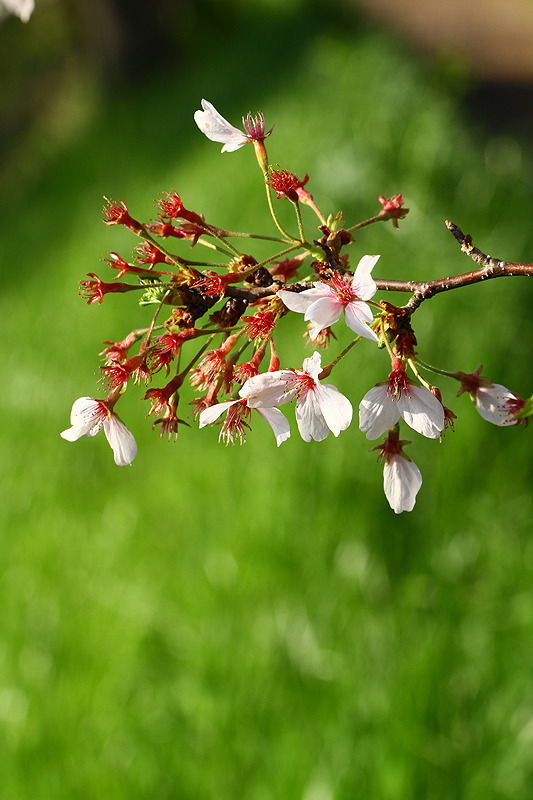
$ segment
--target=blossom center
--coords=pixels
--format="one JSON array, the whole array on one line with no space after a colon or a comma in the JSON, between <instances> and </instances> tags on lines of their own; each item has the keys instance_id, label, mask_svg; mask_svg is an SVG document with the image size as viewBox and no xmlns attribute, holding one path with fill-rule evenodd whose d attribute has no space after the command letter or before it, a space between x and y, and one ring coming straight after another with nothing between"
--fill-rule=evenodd
<instances>
[{"instance_id":1,"label":"blossom center","mask_svg":"<svg viewBox=\"0 0 533 800\"><path fill-rule=\"evenodd\" d=\"M97 424L101 426L105 420L110 418L111 414L106 405L100 401L95 401L93 405L88 406L81 414L84 421L93 425Z\"/></svg>"},{"instance_id":2,"label":"blossom center","mask_svg":"<svg viewBox=\"0 0 533 800\"><path fill-rule=\"evenodd\" d=\"M411 396L409 380L404 369L401 367L396 367L390 372L389 377L387 391L387 396L393 401L398 401L403 394L410 398Z\"/></svg>"},{"instance_id":3,"label":"blossom center","mask_svg":"<svg viewBox=\"0 0 533 800\"><path fill-rule=\"evenodd\" d=\"M334 276L331 280L331 287L336 293L338 302L346 305L359 297L354 291L351 284L346 281L345 279L339 276Z\"/></svg>"},{"instance_id":4,"label":"blossom center","mask_svg":"<svg viewBox=\"0 0 533 800\"><path fill-rule=\"evenodd\" d=\"M245 429L250 427L248 420L250 416L250 409L248 408L246 399L242 399L228 408L227 414L220 433L220 438L227 444L234 444L237 438L242 445L246 438L246 433Z\"/></svg>"},{"instance_id":5,"label":"blossom center","mask_svg":"<svg viewBox=\"0 0 533 800\"><path fill-rule=\"evenodd\" d=\"M298 398L304 396L309 392L314 390L317 384L310 374L302 372L297 372L295 371L293 376L287 380L286 387L286 391L295 391Z\"/></svg>"}]
</instances>

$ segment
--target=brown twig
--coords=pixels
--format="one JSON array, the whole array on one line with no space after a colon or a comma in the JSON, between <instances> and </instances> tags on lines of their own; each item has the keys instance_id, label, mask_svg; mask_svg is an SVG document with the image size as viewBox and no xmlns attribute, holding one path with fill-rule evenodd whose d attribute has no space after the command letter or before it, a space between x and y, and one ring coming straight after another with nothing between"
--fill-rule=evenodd
<instances>
[{"instance_id":1,"label":"brown twig","mask_svg":"<svg viewBox=\"0 0 533 800\"><path fill-rule=\"evenodd\" d=\"M466 235L452 222L446 220L446 225L461 246L461 250L480 265L479 269L457 275L429 281L408 281L381 279L375 279L378 290L404 292L412 295L405 308L412 313L423 301L432 297L436 294L497 277L526 276L533 276L533 263L508 262L489 256L474 246L470 235ZM268 287L247 287L227 286L226 296L240 297L253 302L273 294L283 285L276 283ZM290 285L290 290L301 291L308 288L313 284L306 282Z\"/></svg>"},{"instance_id":2,"label":"brown twig","mask_svg":"<svg viewBox=\"0 0 533 800\"><path fill-rule=\"evenodd\" d=\"M533 276L533 263L507 262L490 256L484 253L472 244L471 236L463 234L459 227L450 221L446 221L446 225L452 234L461 245L461 250L480 265L480 269L458 275L427 282L421 282L414 290L412 297L407 305L411 311L415 310L422 302L438 293L461 287L497 277L526 276Z\"/></svg>"}]
</instances>

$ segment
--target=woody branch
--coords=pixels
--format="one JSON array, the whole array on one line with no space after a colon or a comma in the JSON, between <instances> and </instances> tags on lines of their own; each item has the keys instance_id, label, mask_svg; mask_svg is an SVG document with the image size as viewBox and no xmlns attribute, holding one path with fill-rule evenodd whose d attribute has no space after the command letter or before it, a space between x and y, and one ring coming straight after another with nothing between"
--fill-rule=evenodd
<instances>
[{"instance_id":1,"label":"woody branch","mask_svg":"<svg viewBox=\"0 0 533 800\"><path fill-rule=\"evenodd\" d=\"M406 306L412 313L423 301L440 293L498 277L525 276L533 276L533 263L523 262L509 262L489 256L473 245L471 236L463 233L459 227L449 220L445 224L461 246L461 250L480 265L479 269L456 275L429 281L405 281L374 278L378 290L402 292L413 294ZM282 285L277 282L267 287L247 287L228 286L225 295L229 297L238 297L253 302L274 294ZM293 290L302 291L313 285L308 281L291 285Z\"/></svg>"}]
</instances>

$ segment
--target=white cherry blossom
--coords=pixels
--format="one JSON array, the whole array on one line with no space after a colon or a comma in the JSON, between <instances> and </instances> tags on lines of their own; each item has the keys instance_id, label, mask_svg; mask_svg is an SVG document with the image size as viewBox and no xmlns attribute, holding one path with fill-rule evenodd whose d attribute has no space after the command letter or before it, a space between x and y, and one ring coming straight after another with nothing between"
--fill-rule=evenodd
<instances>
[{"instance_id":1,"label":"white cherry blossom","mask_svg":"<svg viewBox=\"0 0 533 800\"><path fill-rule=\"evenodd\" d=\"M201 131L212 141L223 143L222 152L231 152L235 151L250 141L250 137L245 133L232 125L218 112L212 104L204 99L201 100L202 110L197 110L194 115L194 120Z\"/></svg>"},{"instance_id":2,"label":"white cherry blossom","mask_svg":"<svg viewBox=\"0 0 533 800\"><path fill-rule=\"evenodd\" d=\"M498 426L502 427L520 424L522 420L512 415L523 408L525 401L516 394L500 384L494 384L481 375L482 366L480 366L471 374L460 372L455 374L461 381L461 386L458 393L468 392L478 412L482 418Z\"/></svg>"},{"instance_id":3,"label":"white cherry blossom","mask_svg":"<svg viewBox=\"0 0 533 800\"><path fill-rule=\"evenodd\" d=\"M259 374L246 381L239 392L240 396L247 399L249 407L260 409L276 407L296 399L296 418L300 434L305 441L323 441L331 431L336 437L351 424L353 410L350 401L333 386L329 384L321 384L318 376L322 370L320 353L315 352L311 358L304 359L302 370L281 370Z\"/></svg>"},{"instance_id":4,"label":"white cherry blossom","mask_svg":"<svg viewBox=\"0 0 533 800\"><path fill-rule=\"evenodd\" d=\"M388 382L378 384L367 392L359 405L359 427L366 435L367 439L373 440L385 433L397 423L402 417L408 425L419 433L429 438L438 438L444 429L445 419L443 405L429 390L410 381L407 377L399 360L389 375Z\"/></svg>"},{"instance_id":5,"label":"white cherry blossom","mask_svg":"<svg viewBox=\"0 0 533 800\"><path fill-rule=\"evenodd\" d=\"M68 441L73 442L85 435L91 437L96 435L103 427L107 440L113 451L115 463L119 466L131 465L137 453L137 444L133 435L118 416L112 411L112 407L105 402L88 397L81 397L76 400L72 407L70 421L72 427L60 433L61 437Z\"/></svg>"},{"instance_id":6,"label":"white cherry blossom","mask_svg":"<svg viewBox=\"0 0 533 800\"><path fill-rule=\"evenodd\" d=\"M304 314L304 319L313 323L309 335L313 341L321 331L338 321L344 311L346 324L356 334L377 342L379 337L369 326L373 320L373 312L365 301L371 299L378 288L371 276L372 270L380 256L365 255L361 259L350 281L341 276L334 277L329 283L314 282L314 287L298 293L282 289L276 294L291 311Z\"/></svg>"},{"instance_id":7,"label":"white cherry blossom","mask_svg":"<svg viewBox=\"0 0 533 800\"><path fill-rule=\"evenodd\" d=\"M520 410L524 403L522 399L502 385L492 383L490 387L481 386L477 391L475 399L475 405L476 409L483 419L501 427L516 425L523 421L513 416L513 412Z\"/></svg>"},{"instance_id":8,"label":"white cherry blossom","mask_svg":"<svg viewBox=\"0 0 533 800\"><path fill-rule=\"evenodd\" d=\"M208 424L214 424L224 412L228 412L228 416L222 428L220 436L228 443L238 436L244 442L244 424L243 417L248 407L245 400L235 399L210 406L201 412L199 418L199 427L201 428ZM290 437L290 425L283 413L276 408L255 408L258 413L271 427L274 433L278 447Z\"/></svg>"}]
</instances>

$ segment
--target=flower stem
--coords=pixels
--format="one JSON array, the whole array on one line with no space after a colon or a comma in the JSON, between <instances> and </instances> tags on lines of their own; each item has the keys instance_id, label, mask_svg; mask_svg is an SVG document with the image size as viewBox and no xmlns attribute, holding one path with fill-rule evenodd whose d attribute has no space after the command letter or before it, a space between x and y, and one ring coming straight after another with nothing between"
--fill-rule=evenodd
<instances>
[{"instance_id":1,"label":"flower stem","mask_svg":"<svg viewBox=\"0 0 533 800\"><path fill-rule=\"evenodd\" d=\"M305 236L303 228L303 224L302 219L300 205L298 201L291 201L293 204L295 210L300 238L301 242L305 241Z\"/></svg>"},{"instance_id":2,"label":"flower stem","mask_svg":"<svg viewBox=\"0 0 533 800\"><path fill-rule=\"evenodd\" d=\"M224 229L219 229L220 233L225 237L246 238L250 238L260 240L272 241L277 242L284 242L285 240L279 237L275 237L266 235L258 234L236 231L231 231Z\"/></svg>"},{"instance_id":3,"label":"flower stem","mask_svg":"<svg viewBox=\"0 0 533 800\"><path fill-rule=\"evenodd\" d=\"M410 367L417 379L421 382L424 387L431 391L431 384L422 377L419 371L416 366L414 359L408 359L408 363Z\"/></svg>"},{"instance_id":4,"label":"flower stem","mask_svg":"<svg viewBox=\"0 0 533 800\"><path fill-rule=\"evenodd\" d=\"M225 238L216 227L212 227L206 224L205 227L212 236L222 243L223 246L228 248L232 252L234 256L240 257L244 254L241 252L225 239Z\"/></svg>"},{"instance_id":5,"label":"flower stem","mask_svg":"<svg viewBox=\"0 0 533 800\"><path fill-rule=\"evenodd\" d=\"M150 325L147 331L144 339L140 346L141 351L147 349L149 346L152 333L158 316L160 312L165 300L169 294L171 290L167 290L163 296L155 312Z\"/></svg>"},{"instance_id":6,"label":"flower stem","mask_svg":"<svg viewBox=\"0 0 533 800\"><path fill-rule=\"evenodd\" d=\"M380 329L381 337L389 354L391 358L391 361L393 364L396 357L393 352L388 336L386 335L384 319L385 318L381 317L380 322Z\"/></svg>"},{"instance_id":7,"label":"flower stem","mask_svg":"<svg viewBox=\"0 0 533 800\"><path fill-rule=\"evenodd\" d=\"M332 362L324 367L318 377L321 380L328 377L333 369L336 365L351 349L362 337L358 335L350 342Z\"/></svg>"},{"instance_id":8,"label":"flower stem","mask_svg":"<svg viewBox=\"0 0 533 800\"><path fill-rule=\"evenodd\" d=\"M267 198L268 203L271 215L276 226L280 232L287 240L300 243L297 239L289 234L282 226L278 218L273 205L271 193L269 185L265 182L265 186Z\"/></svg>"},{"instance_id":9,"label":"flower stem","mask_svg":"<svg viewBox=\"0 0 533 800\"><path fill-rule=\"evenodd\" d=\"M212 333L204 344L194 356L186 367L181 371L180 375L183 381L191 369L206 350L217 334Z\"/></svg>"},{"instance_id":10,"label":"flower stem","mask_svg":"<svg viewBox=\"0 0 533 800\"><path fill-rule=\"evenodd\" d=\"M429 364L423 361L417 356L416 360L419 365L428 370L454 379L459 380L456 373L445 370L439 368Z\"/></svg>"},{"instance_id":11,"label":"flower stem","mask_svg":"<svg viewBox=\"0 0 533 800\"><path fill-rule=\"evenodd\" d=\"M360 229L376 222L386 219L379 214L366 220L362 222L356 224L346 229L349 232Z\"/></svg>"}]
</instances>

